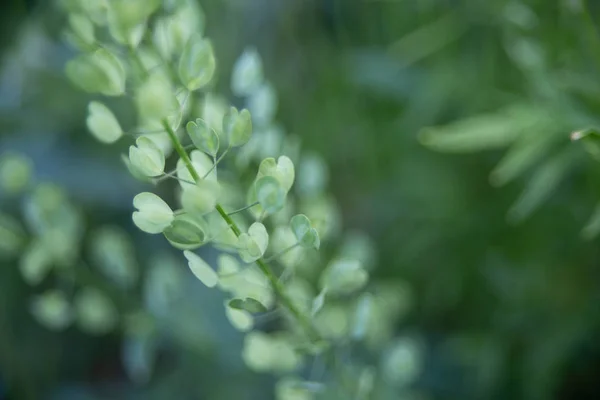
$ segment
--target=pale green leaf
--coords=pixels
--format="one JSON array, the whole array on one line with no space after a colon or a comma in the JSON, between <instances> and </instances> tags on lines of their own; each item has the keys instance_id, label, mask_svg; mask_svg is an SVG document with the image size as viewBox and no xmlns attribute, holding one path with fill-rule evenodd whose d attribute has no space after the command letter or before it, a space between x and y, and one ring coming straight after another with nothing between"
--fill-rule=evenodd
<instances>
[{"instance_id":1,"label":"pale green leaf","mask_svg":"<svg viewBox=\"0 0 600 400\"><path fill-rule=\"evenodd\" d=\"M118 320L118 314L114 305L108 297L99 290L92 288L83 288L76 296L74 301L77 321L82 330L92 334L104 334L110 332L116 327Z\"/></svg>"},{"instance_id":2,"label":"pale green leaf","mask_svg":"<svg viewBox=\"0 0 600 400\"><path fill-rule=\"evenodd\" d=\"M254 124L258 127L265 127L272 123L277 109L277 97L273 86L265 83L254 90L247 101L247 107L251 114Z\"/></svg>"},{"instance_id":3,"label":"pale green leaf","mask_svg":"<svg viewBox=\"0 0 600 400\"><path fill-rule=\"evenodd\" d=\"M359 340L363 338L366 334L368 329L372 312L374 299L372 295L368 293L363 293L359 298L355 310L353 323L351 335L355 340Z\"/></svg>"},{"instance_id":4,"label":"pale green leaf","mask_svg":"<svg viewBox=\"0 0 600 400\"><path fill-rule=\"evenodd\" d=\"M177 215L168 227L163 232L168 241L176 248L183 250L192 250L197 248L206 243L208 236L209 228L205 221L200 217L187 214L183 214L181 215Z\"/></svg>"},{"instance_id":5,"label":"pale green leaf","mask_svg":"<svg viewBox=\"0 0 600 400\"><path fill-rule=\"evenodd\" d=\"M262 61L256 49L252 48L248 48L243 52L234 65L231 80L231 88L233 93L237 96L247 96L254 92L263 83L263 74Z\"/></svg>"},{"instance_id":6,"label":"pale green leaf","mask_svg":"<svg viewBox=\"0 0 600 400\"><path fill-rule=\"evenodd\" d=\"M264 176L256 181L255 186L256 199L264 210L265 211L270 214L276 213L285 206L286 192L280 183L276 178L269 176Z\"/></svg>"},{"instance_id":7,"label":"pale green leaf","mask_svg":"<svg viewBox=\"0 0 600 400\"><path fill-rule=\"evenodd\" d=\"M171 223L174 217L173 212L166 202L156 195L149 192L144 192L135 196L133 202L134 207L139 210L133 213L133 221L139 229L148 233L155 234L163 232Z\"/></svg>"},{"instance_id":8,"label":"pale green leaf","mask_svg":"<svg viewBox=\"0 0 600 400\"><path fill-rule=\"evenodd\" d=\"M68 77L72 82L85 91L93 93L100 93L109 96L119 96L124 94L126 77L125 70L120 60L106 49L98 49L94 53L81 55L69 61L66 66L66 73Z\"/></svg>"},{"instance_id":9,"label":"pale green leaf","mask_svg":"<svg viewBox=\"0 0 600 400\"><path fill-rule=\"evenodd\" d=\"M187 250L183 252L186 258L187 258L189 267L193 274L206 286L211 288L217 285L218 281L218 275L201 257L190 251Z\"/></svg>"},{"instance_id":10,"label":"pale green leaf","mask_svg":"<svg viewBox=\"0 0 600 400\"><path fill-rule=\"evenodd\" d=\"M226 316L233 326L238 330L242 332L247 332L252 329L254 324L252 316L246 311L233 308L228 305L228 302L225 302L225 310Z\"/></svg>"},{"instance_id":11,"label":"pale green leaf","mask_svg":"<svg viewBox=\"0 0 600 400\"><path fill-rule=\"evenodd\" d=\"M175 92L170 81L165 75L158 73L154 73L148 77L144 83L139 87L136 93L136 104L141 121L161 121L166 118L180 117L180 106L175 96Z\"/></svg>"},{"instance_id":12,"label":"pale green leaf","mask_svg":"<svg viewBox=\"0 0 600 400\"><path fill-rule=\"evenodd\" d=\"M200 150L214 157L216 157L219 147L219 138L215 130L209 127L205 121L201 119L197 119L195 122L191 121L186 125L187 132L195 146Z\"/></svg>"},{"instance_id":13,"label":"pale green leaf","mask_svg":"<svg viewBox=\"0 0 600 400\"><path fill-rule=\"evenodd\" d=\"M231 107L228 112L224 115L222 128L230 147L238 147L244 145L250 140L252 133L252 121L250 112L246 109L239 111L234 107Z\"/></svg>"},{"instance_id":14,"label":"pale green leaf","mask_svg":"<svg viewBox=\"0 0 600 400\"><path fill-rule=\"evenodd\" d=\"M291 189L295 179L295 172L294 165L290 158L286 156L280 156L276 162L274 158L266 158L261 162L257 176L257 180L265 176L270 176L276 178L281 184L284 190L287 192Z\"/></svg>"},{"instance_id":15,"label":"pale green leaf","mask_svg":"<svg viewBox=\"0 0 600 400\"><path fill-rule=\"evenodd\" d=\"M124 134L118 121L110 109L100 102L93 101L88 104L88 116L86 120L87 127L94 136L100 141L104 143L114 143Z\"/></svg>"},{"instance_id":16,"label":"pale green leaf","mask_svg":"<svg viewBox=\"0 0 600 400\"><path fill-rule=\"evenodd\" d=\"M268 246L269 235L265 227L262 223L256 222L250 226L248 233L242 233L238 239L238 247L240 256L244 261L249 263L257 260L263 256Z\"/></svg>"},{"instance_id":17,"label":"pale green leaf","mask_svg":"<svg viewBox=\"0 0 600 400\"><path fill-rule=\"evenodd\" d=\"M181 81L188 90L192 91L200 89L209 84L213 77L216 69L216 62L212 46L209 40L203 38L198 34L194 34L188 40L179 61L179 66L178 70Z\"/></svg>"},{"instance_id":18,"label":"pale green leaf","mask_svg":"<svg viewBox=\"0 0 600 400\"><path fill-rule=\"evenodd\" d=\"M395 384L399 386L404 386L413 383L420 373L422 368L422 361L420 349L414 340L406 338L401 338L392 343L383 354L381 364L381 368L384 376L388 382Z\"/></svg>"},{"instance_id":19,"label":"pale green leaf","mask_svg":"<svg viewBox=\"0 0 600 400\"><path fill-rule=\"evenodd\" d=\"M215 181L211 180L200 180L193 186L187 186L183 191L181 200L184 209L188 212L195 215L202 216L214 210L215 209L220 192L219 184Z\"/></svg>"},{"instance_id":20,"label":"pale green leaf","mask_svg":"<svg viewBox=\"0 0 600 400\"><path fill-rule=\"evenodd\" d=\"M21 257L19 266L21 274L26 283L30 285L38 285L48 274L52 267L52 255L41 240L34 240L29 246Z\"/></svg>"},{"instance_id":21,"label":"pale green leaf","mask_svg":"<svg viewBox=\"0 0 600 400\"><path fill-rule=\"evenodd\" d=\"M339 259L331 262L322 274L320 280L320 288L327 288L329 293L336 294L349 294L363 287L367 282L368 278L368 274L362 267L359 261L355 260Z\"/></svg>"},{"instance_id":22,"label":"pale green leaf","mask_svg":"<svg viewBox=\"0 0 600 400\"><path fill-rule=\"evenodd\" d=\"M129 151L129 159L133 167L138 171L148 177L155 177L164 174L165 158L163 151L150 139L142 136L136 140L136 146L130 146Z\"/></svg>"},{"instance_id":23,"label":"pale green leaf","mask_svg":"<svg viewBox=\"0 0 600 400\"><path fill-rule=\"evenodd\" d=\"M290 226L299 243L304 247L309 248L313 248L318 250L320 246L320 241L319 236L316 230L312 226L310 220L304 214L299 214L291 218Z\"/></svg>"},{"instance_id":24,"label":"pale green leaf","mask_svg":"<svg viewBox=\"0 0 600 400\"><path fill-rule=\"evenodd\" d=\"M32 163L29 158L17 153L9 152L5 152L0 157L0 188L7 193L16 194L22 192L30 182L33 169Z\"/></svg>"},{"instance_id":25,"label":"pale green leaf","mask_svg":"<svg viewBox=\"0 0 600 400\"><path fill-rule=\"evenodd\" d=\"M63 293L57 290L51 290L33 298L30 305L30 310L32 314L37 320L41 324L49 329L58 331L66 328L71 323L73 316L71 306Z\"/></svg>"},{"instance_id":26,"label":"pale green leaf","mask_svg":"<svg viewBox=\"0 0 600 400\"><path fill-rule=\"evenodd\" d=\"M92 232L90 239L90 245L91 255L95 265L99 268L101 272L119 286L125 288L130 288L134 286L139 276L139 268L135 258L135 253L133 244L127 233L119 227L115 226L103 226Z\"/></svg>"}]
</instances>

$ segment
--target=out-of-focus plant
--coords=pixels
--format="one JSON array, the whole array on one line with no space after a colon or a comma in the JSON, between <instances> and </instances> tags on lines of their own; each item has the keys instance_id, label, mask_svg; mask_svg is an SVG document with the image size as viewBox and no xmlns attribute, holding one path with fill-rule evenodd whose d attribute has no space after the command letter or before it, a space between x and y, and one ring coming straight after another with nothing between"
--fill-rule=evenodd
<instances>
[{"instance_id":1,"label":"out-of-focus plant","mask_svg":"<svg viewBox=\"0 0 600 400\"><path fill-rule=\"evenodd\" d=\"M423 129L419 136L421 143L434 150L452 153L465 153L508 148L507 152L490 174L490 182L495 186L503 186L522 176L527 176L527 183L521 194L508 212L508 219L515 223L524 220L555 192L559 186L584 160L579 147L569 145L569 133L575 131L571 138L575 140L582 138L586 149L597 156L597 150L592 143L594 135L589 136L590 130L578 130L583 126L597 126L598 118L579 107L578 98L583 89L575 80L575 74L568 75L555 67L550 52L534 35L538 17L533 10L522 2L511 2L504 7L503 18L504 47L511 60L521 71L528 80L530 96L516 99L500 110L462 119L443 126ZM584 20L583 26L592 24L586 8L582 5L575 5L569 9L565 6L565 11ZM582 233L585 238L594 238L600 230L596 221L599 217L594 215Z\"/></svg>"},{"instance_id":2,"label":"out-of-focus plant","mask_svg":"<svg viewBox=\"0 0 600 400\"><path fill-rule=\"evenodd\" d=\"M8 152L0 155L0 188L5 195L4 200L5 209L0 211L0 259L7 262L17 260L22 278L36 294L30 299L29 309L32 315L40 324L53 331L62 331L73 325L90 335L103 335L117 331L123 334L123 361L125 369L135 382L145 382L151 375L156 342L170 308L180 298L183 279L178 261L168 253L156 252L147 266L143 281L132 241L127 233L117 226L103 225L92 230L87 228L83 212L69 200L67 193L57 185L36 180L31 161L18 153ZM22 219L10 212L14 205L22 205ZM183 317L179 320L169 319L169 324L181 327L186 324ZM134 293L137 286L143 287L141 298Z\"/></svg>"},{"instance_id":3,"label":"out-of-focus plant","mask_svg":"<svg viewBox=\"0 0 600 400\"><path fill-rule=\"evenodd\" d=\"M232 325L246 334L242 356L249 368L259 372L271 372L281 376L275 391L278 399L343 398L397 398L399 393L406 393L421 371L422 351L416 338L394 339L395 322L406 313L411 291L401 282L369 283L369 271L376 264L369 240L360 234L343 235L336 203L327 192L327 167L317 155L302 153L298 137L287 135L274 118L278 101L273 86L265 79L259 54L249 47L237 60L231 78L231 89L241 109L231 106L212 89L219 70L211 41L202 35L205 19L202 11L194 1L123 0L99 1L63 0L70 22L65 37L82 53L67 63L66 74L83 91L108 97L127 97L137 110L136 126L124 128L102 98L89 102L87 127L101 143L132 140L128 155L122 158L133 176L149 184L149 191L134 196L132 220L144 232L163 235L173 247L182 251L192 273L208 288L218 288L228 295L223 308ZM171 179L180 183L172 187L176 201L169 204L150 189ZM196 251L207 244L221 250L216 266L210 266ZM46 302L56 309L69 309L64 298L52 292ZM119 269L119 283L128 284L135 273ZM96 256L112 258L112 250L100 247ZM365 350L369 356L350 355L351 348ZM108 244L119 246L120 240L111 237Z\"/></svg>"}]
</instances>

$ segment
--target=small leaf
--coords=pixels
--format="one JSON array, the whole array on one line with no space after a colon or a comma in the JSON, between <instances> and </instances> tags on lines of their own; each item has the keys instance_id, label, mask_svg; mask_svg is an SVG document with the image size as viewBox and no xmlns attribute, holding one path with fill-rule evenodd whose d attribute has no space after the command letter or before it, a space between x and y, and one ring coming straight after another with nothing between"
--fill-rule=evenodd
<instances>
[{"instance_id":1,"label":"small leaf","mask_svg":"<svg viewBox=\"0 0 600 400\"><path fill-rule=\"evenodd\" d=\"M200 89L209 84L213 77L216 69L216 62L212 45L209 40L203 38L198 34L194 34L188 40L181 56L178 70L181 81L188 90L192 91Z\"/></svg>"},{"instance_id":2,"label":"small leaf","mask_svg":"<svg viewBox=\"0 0 600 400\"><path fill-rule=\"evenodd\" d=\"M50 290L38 296L35 296L32 300L30 309L34 317L43 325L52 330L63 330L72 322L72 311L71 307L63 293L57 290Z\"/></svg>"},{"instance_id":3,"label":"small leaf","mask_svg":"<svg viewBox=\"0 0 600 400\"><path fill-rule=\"evenodd\" d=\"M233 68L231 83L232 92L237 96L246 96L254 92L261 84L263 80L263 71L261 58L255 48L247 48L241 55L236 62Z\"/></svg>"},{"instance_id":4,"label":"small leaf","mask_svg":"<svg viewBox=\"0 0 600 400\"><path fill-rule=\"evenodd\" d=\"M282 209L285 204L286 192L278 180L270 176L264 176L255 182L256 199L265 211L270 214L273 214Z\"/></svg>"},{"instance_id":5,"label":"small leaf","mask_svg":"<svg viewBox=\"0 0 600 400\"><path fill-rule=\"evenodd\" d=\"M240 256L246 263L254 262L263 256L268 246L269 235L265 227L262 223L256 222L251 225L247 233L242 233L238 239L238 247Z\"/></svg>"},{"instance_id":6,"label":"small leaf","mask_svg":"<svg viewBox=\"0 0 600 400\"><path fill-rule=\"evenodd\" d=\"M19 267L24 280L30 285L36 285L42 282L42 281L49 273L52 267L52 256L51 254L41 240L34 240L29 246L21 258Z\"/></svg>"},{"instance_id":7,"label":"small leaf","mask_svg":"<svg viewBox=\"0 0 600 400\"><path fill-rule=\"evenodd\" d=\"M100 141L104 143L113 143L120 139L123 134L123 132L119 123L113 113L103 104L99 102L91 101L88 107L88 116L86 120L87 127L94 136Z\"/></svg>"},{"instance_id":8,"label":"small leaf","mask_svg":"<svg viewBox=\"0 0 600 400\"><path fill-rule=\"evenodd\" d=\"M302 358L296 351L295 347L286 336L279 334L272 334L268 335L264 333L254 331L247 334L245 338L242 356L247 366L251 369L258 372L289 372L298 368L302 362Z\"/></svg>"},{"instance_id":9,"label":"small leaf","mask_svg":"<svg viewBox=\"0 0 600 400\"><path fill-rule=\"evenodd\" d=\"M219 138L215 130L209 127L205 121L201 119L197 119L195 122L191 121L186 125L187 132L195 146L200 150L214 157L216 157L219 147Z\"/></svg>"},{"instance_id":10,"label":"small leaf","mask_svg":"<svg viewBox=\"0 0 600 400\"><path fill-rule=\"evenodd\" d=\"M69 36L75 43L78 46L83 48L91 46L95 43L94 26L91 20L84 15L80 14L69 14L69 25L72 31Z\"/></svg>"},{"instance_id":11,"label":"small leaf","mask_svg":"<svg viewBox=\"0 0 600 400\"><path fill-rule=\"evenodd\" d=\"M225 308L226 316L233 326L238 330L242 332L247 332L251 330L254 324L252 316L246 311L237 309L230 307L226 301L225 303Z\"/></svg>"},{"instance_id":12,"label":"small leaf","mask_svg":"<svg viewBox=\"0 0 600 400\"><path fill-rule=\"evenodd\" d=\"M260 127L266 127L273 122L277 108L277 98L274 87L269 84L263 84L252 92L246 103L255 124Z\"/></svg>"},{"instance_id":13,"label":"small leaf","mask_svg":"<svg viewBox=\"0 0 600 400\"><path fill-rule=\"evenodd\" d=\"M244 145L250 140L252 133L252 121L250 112L246 109L239 111L234 107L231 107L227 113L223 116L223 132L226 136L230 147L238 147Z\"/></svg>"},{"instance_id":14,"label":"small leaf","mask_svg":"<svg viewBox=\"0 0 600 400\"><path fill-rule=\"evenodd\" d=\"M141 121L162 121L163 119L175 116L180 116L179 104L175 96L171 83L166 76L156 73L149 76L143 84L138 89L136 95L136 104Z\"/></svg>"},{"instance_id":15,"label":"small leaf","mask_svg":"<svg viewBox=\"0 0 600 400\"><path fill-rule=\"evenodd\" d=\"M130 288L134 286L138 279L139 275L139 268L136 262L133 244L127 233L121 228L117 226L102 226L93 232L90 239L91 255L95 265L104 275L121 288Z\"/></svg>"},{"instance_id":16,"label":"small leaf","mask_svg":"<svg viewBox=\"0 0 600 400\"><path fill-rule=\"evenodd\" d=\"M149 17L160 5L160 0L112 0L108 9L108 26L111 36L119 43L134 48L138 46L143 36L145 29L146 21Z\"/></svg>"},{"instance_id":17,"label":"small leaf","mask_svg":"<svg viewBox=\"0 0 600 400\"><path fill-rule=\"evenodd\" d=\"M237 298L229 301L228 306L234 309L246 311L250 313L263 313L269 310L261 303L257 300L252 298L247 298L243 299Z\"/></svg>"},{"instance_id":18,"label":"small leaf","mask_svg":"<svg viewBox=\"0 0 600 400\"><path fill-rule=\"evenodd\" d=\"M321 194L324 192L329 180L329 173L327 165L321 157L313 153L314 154L303 155L299 167L297 183L296 187L299 193L306 197L315 196Z\"/></svg>"},{"instance_id":19,"label":"small leaf","mask_svg":"<svg viewBox=\"0 0 600 400\"><path fill-rule=\"evenodd\" d=\"M208 180L201 180L195 184L197 185L186 187L183 191L181 200L184 209L188 212L195 215L202 216L214 210L216 206L220 191L219 185L216 181Z\"/></svg>"},{"instance_id":20,"label":"small leaf","mask_svg":"<svg viewBox=\"0 0 600 400\"><path fill-rule=\"evenodd\" d=\"M66 72L67 76L72 82L85 91L92 93L100 93L109 96L119 96L125 93L125 81L126 77L125 70L118 58L105 49L98 49L94 53L81 55L69 61L66 66Z\"/></svg>"},{"instance_id":21,"label":"small leaf","mask_svg":"<svg viewBox=\"0 0 600 400\"><path fill-rule=\"evenodd\" d=\"M353 326L351 334L354 339L358 340L362 339L365 335L367 331L369 324L370 319L373 308L373 297L369 293L365 293L361 295L356 306Z\"/></svg>"},{"instance_id":22,"label":"small leaf","mask_svg":"<svg viewBox=\"0 0 600 400\"><path fill-rule=\"evenodd\" d=\"M368 277L368 273L364 270L359 262L355 260L348 260L341 259L337 260L334 260L325 270L322 274L320 280L320 288L327 288L330 293L341 294L349 294L359 289L367 283Z\"/></svg>"},{"instance_id":23,"label":"small leaf","mask_svg":"<svg viewBox=\"0 0 600 400\"><path fill-rule=\"evenodd\" d=\"M129 158L131 163L136 170L148 177L155 177L164 174L165 158L163 151L151 140L146 137L139 137L136 141L136 146L130 146L129 151Z\"/></svg>"},{"instance_id":24,"label":"small leaf","mask_svg":"<svg viewBox=\"0 0 600 400\"><path fill-rule=\"evenodd\" d=\"M116 326L118 319L117 310L110 300L103 293L96 289L90 288L85 288L79 292L75 298L75 306L77 321L81 328L85 331L92 334L104 334L113 330Z\"/></svg>"},{"instance_id":25,"label":"small leaf","mask_svg":"<svg viewBox=\"0 0 600 400\"><path fill-rule=\"evenodd\" d=\"M295 179L295 171L293 162L287 156L280 156L276 162L274 158L267 158L262 161L259 167L259 171L257 175L257 180L265 176L270 176L275 178L279 181L286 192L290 191Z\"/></svg>"},{"instance_id":26,"label":"small leaf","mask_svg":"<svg viewBox=\"0 0 600 400\"><path fill-rule=\"evenodd\" d=\"M30 183L33 167L30 159L20 154L11 152L5 152L0 157L0 188L8 193L15 194L22 192L27 186Z\"/></svg>"},{"instance_id":27,"label":"small leaf","mask_svg":"<svg viewBox=\"0 0 600 400\"><path fill-rule=\"evenodd\" d=\"M193 250L205 244L208 236L208 227L206 223L202 218L188 214L185 214L176 216L170 226L165 229L163 233L169 242L176 248L182 250Z\"/></svg>"},{"instance_id":28,"label":"small leaf","mask_svg":"<svg viewBox=\"0 0 600 400\"><path fill-rule=\"evenodd\" d=\"M133 221L138 228L145 232L153 234L161 233L170 225L174 217L173 212L166 202L156 195L149 192L144 192L135 196L133 202L134 207L139 210L133 213Z\"/></svg>"},{"instance_id":29,"label":"small leaf","mask_svg":"<svg viewBox=\"0 0 600 400\"><path fill-rule=\"evenodd\" d=\"M195 276L207 287L211 288L217 285L218 281L218 276L216 272L200 257L194 253L190 251L186 250L183 255L187 258L189 267Z\"/></svg>"},{"instance_id":30,"label":"small leaf","mask_svg":"<svg viewBox=\"0 0 600 400\"><path fill-rule=\"evenodd\" d=\"M310 220L304 214L300 214L293 217L290 222L290 226L299 243L304 247L309 248L313 248L318 250L320 246L320 241L318 233L311 225Z\"/></svg>"},{"instance_id":31,"label":"small leaf","mask_svg":"<svg viewBox=\"0 0 600 400\"><path fill-rule=\"evenodd\" d=\"M403 338L397 340L389 346L387 350L383 352L383 358L381 364L381 368L384 376L388 382L401 386L407 385L413 382L418 376L422 368L422 362L420 352L418 346L413 340L407 338Z\"/></svg>"}]
</instances>

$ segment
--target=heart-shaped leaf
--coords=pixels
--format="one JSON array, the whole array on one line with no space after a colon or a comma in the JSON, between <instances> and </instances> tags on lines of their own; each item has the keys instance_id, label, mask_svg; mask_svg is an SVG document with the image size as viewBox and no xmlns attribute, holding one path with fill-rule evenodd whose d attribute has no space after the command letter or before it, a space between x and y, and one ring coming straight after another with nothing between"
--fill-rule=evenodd
<instances>
[{"instance_id":1,"label":"heart-shaped leaf","mask_svg":"<svg viewBox=\"0 0 600 400\"><path fill-rule=\"evenodd\" d=\"M216 69L216 62L212 45L209 40L203 38L198 34L194 34L188 40L181 56L178 70L181 81L188 90L192 91L200 89L209 84L213 77Z\"/></svg>"},{"instance_id":2,"label":"heart-shaped leaf","mask_svg":"<svg viewBox=\"0 0 600 400\"><path fill-rule=\"evenodd\" d=\"M262 223L256 222L250 226L248 233L242 233L238 239L238 248L240 256L244 261L249 263L257 260L263 256L268 246L269 235L265 227Z\"/></svg>"},{"instance_id":3,"label":"heart-shaped leaf","mask_svg":"<svg viewBox=\"0 0 600 400\"><path fill-rule=\"evenodd\" d=\"M133 221L138 228L147 233L155 234L163 232L171 223L174 217L173 212L166 202L165 202L158 196L149 192L144 192L135 196L133 202L134 207L139 210L132 214Z\"/></svg>"},{"instance_id":4,"label":"heart-shaped leaf","mask_svg":"<svg viewBox=\"0 0 600 400\"><path fill-rule=\"evenodd\" d=\"M230 147L238 147L244 145L250 140L252 133L252 121L250 112L246 109L239 111L234 107L231 107L227 113L223 116L223 132L226 136Z\"/></svg>"},{"instance_id":5,"label":"heart-shaped leaf","mask_svg":"<svg viewBox=\"0 0 600 400\"><path fill-rule=\"evenodd\" d=\"M320 246L320 241L318 233L315 228L312 227L310 220L304 214L299 214L291 218L290 226L296 237L298 241L302 247L311 248L318 250Z\"/></svg>"},{"instance_id":6,"label":"heart-shaped leaf","mask_svg":"<svg viewBox=\"0 0 600 400\"><path fill-rule=\"evenodd\" d=\"M146 137L139 137L136 141L136 146L130 146L129 151L129 159L133 167L142 174L149 177L154 177L162 175L164 173L165 161L165 156L161 149L150 139Z\"/></svg>"},{"instance_id":7,"label":"heart-shaped leaf","mask_svg":"<svg viewBox=\"0 0 600 400\"><path fill-rule=\"evenodd\" d=\"M219 149L219 138L214 129L210 128L206 122L202 119L196 119L196 121L190 121L186 126L186 130L195 146L200 150L214 157L216 156Z\"/></svg>"}]
</instances>

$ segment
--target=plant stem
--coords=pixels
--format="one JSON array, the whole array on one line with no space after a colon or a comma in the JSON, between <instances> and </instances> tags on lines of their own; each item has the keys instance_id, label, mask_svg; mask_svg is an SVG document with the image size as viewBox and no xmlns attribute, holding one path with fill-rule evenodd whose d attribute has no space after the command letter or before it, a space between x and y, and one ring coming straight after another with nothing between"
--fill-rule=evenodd
<instances>
[{"instance_id":1,"label":"plant stem","mask_svg":"<svg viewBox=\"0 0 600 400\"><path fill-rule=\"evenodd\" d=\"M266 259L265 258L265 262L270 262L284 255L290 251L294 249L300 245L298 242L286 248L277 253Z\"/></svg>"},{"instance_id":2,"label":"plant stem","mask_svg":"<svg viewBox=\"0 0 600 400\"><path fill-rule=\"evenodd\" d=\"M227 214L231 216L249 209L259 204L259 202L254 202L256 203L251 204L236 210L230 212Z\"/></svg>"},{"instance_id":3,"label":"plant stem","mask_svg":"<svg viewBox=\"0 0 600 400\"><path fill-rule=\"evenodd\" d=\"M203 177L203 179L204 179L210 175L210 174L217 166L225 156L228 152L230 148L228 147L221 155L218 159L214 159L214 157L213 156L214 163L213 161L213 166L207 171Z\"/></svg>"},{"instance_id":4,"label":"plant stem","mask_svg":"<svg viewBox=\"0 0 600 400\"><path fill-rule=\"evenodd\" d=\"M316 341L320 339L320 335L316 329L312 324L310 318L301 312L293 303L286 293L283 286L266 262L262 259L258 259L256 263L261 271L267 278L276 295L282 303L292 315L302 326L311 341ZM192 163L188 155L174 131L171 127L166 119L162 119L162 124L167 132L175 150L181 158L194 180L194 181L199 182L201 178ZM220 204L216 204L216 210L230 227L238 238L242 233L240 229L230 216L226 212Z\"/></svg>"}]
</instances>

